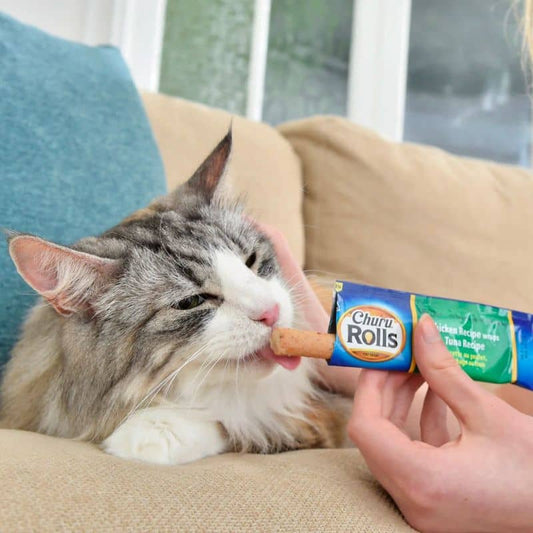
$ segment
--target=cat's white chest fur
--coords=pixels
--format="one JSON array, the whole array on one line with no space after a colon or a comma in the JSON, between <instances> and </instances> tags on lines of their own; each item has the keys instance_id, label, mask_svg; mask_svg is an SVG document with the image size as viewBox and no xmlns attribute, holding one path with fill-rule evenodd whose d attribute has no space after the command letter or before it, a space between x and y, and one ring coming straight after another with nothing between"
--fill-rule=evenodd
<instances>
[{"instance_id":1,"label":"cat's white chest fur","mask_svg":"<svg viewBox=\"0 0 533 533\"><path fill-rule=\"evenodd\" d=\"M292 421L301 420L308 399L313 394L309 374L312 370L310 361L304 361L296 371L291 372L277 367L267 378L257 381L226 382L217 387L209 387L200 391L194 391L194 398L190 397L191 391L181 391L176 402L165 406L142 409L133 414L102 443L103 450L120 457L161 464L182 464L227 451L233 447L231 443L238 442L243 448L252 447L268 452L274 446L293 445L293 438L290 426Z\"/></svg>"}]
</instances>

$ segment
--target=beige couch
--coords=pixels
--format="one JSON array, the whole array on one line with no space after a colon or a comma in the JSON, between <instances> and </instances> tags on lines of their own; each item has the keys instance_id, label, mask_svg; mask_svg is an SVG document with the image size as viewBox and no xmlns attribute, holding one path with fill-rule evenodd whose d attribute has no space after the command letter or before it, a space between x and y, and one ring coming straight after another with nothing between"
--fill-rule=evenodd
<instances>
[{"instance_id":1,"label":"beige couch","mask_svg":"<svg viewBox=\"0 0 533 533\"><path fill-rule=\"evenodd\" d=\"M388 287L492 303L533 312L533 222L533 176L524 170L454 157L435 149L410 145L394 145L340 118L319 117L284 125L277 130L239 118L234 119L234 155L229 178L236 190L246 195L251 214L284 230L296 255L311 273L355 280ZM124 461L104 454L92 445L18 431L0 430L0 531L315 531L341 531L398 532L411 530L388 497L373 478L357 450L308 450L269 456L227 454L184 466L164 467ZM158 95L145 95L145 103L164 159L170 187L186 178L228 127L228 113Z\"/></svg>"}]
</instances>

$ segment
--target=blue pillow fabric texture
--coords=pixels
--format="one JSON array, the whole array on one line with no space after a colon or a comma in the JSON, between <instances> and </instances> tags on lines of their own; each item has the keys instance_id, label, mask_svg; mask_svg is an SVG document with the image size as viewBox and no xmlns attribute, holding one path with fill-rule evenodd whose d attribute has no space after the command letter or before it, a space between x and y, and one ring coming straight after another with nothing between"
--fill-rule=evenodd
<instances>
[{"instance_id":1,"label":"blue pillow fabric texture","mask_svg":"<svg viewBox=\"0 0 533 533\"><path fill-rule=\"evenodd\" d=\"M0 227L34 234L61 244L70 244L82 237L101 233L166 190L166 183L161 159L140 99L127 68L118 50L110 46L90 47L57 38L0 13ZM25 315L36 299L35 293L20 278L8 254L5 239L0 238L0 370L17 338Z\"/></svg>"}]
</instances>

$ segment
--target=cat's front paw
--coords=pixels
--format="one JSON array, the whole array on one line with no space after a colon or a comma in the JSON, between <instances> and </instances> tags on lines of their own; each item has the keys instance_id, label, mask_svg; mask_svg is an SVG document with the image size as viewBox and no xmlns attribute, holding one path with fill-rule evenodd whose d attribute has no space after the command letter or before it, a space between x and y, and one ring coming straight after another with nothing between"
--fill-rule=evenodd
<instances>
[{"instance_id":1,"label":"cat's front paw","mask_svg":"<svg viewBox=\"0 0 533 533\"><path fill-rule=\"evenodd\" d=\"M110 454L127 459L134 459L152 463L165 464L181 464L191 462L207 456L214 455L224 452L227 447L223 432L219 424L215 422L194 419L190 411L184 411L172 408L162 407L156 407L142 410L135 413L113 432L102 444L103 450Z\"/></svg>"}]
</instances>

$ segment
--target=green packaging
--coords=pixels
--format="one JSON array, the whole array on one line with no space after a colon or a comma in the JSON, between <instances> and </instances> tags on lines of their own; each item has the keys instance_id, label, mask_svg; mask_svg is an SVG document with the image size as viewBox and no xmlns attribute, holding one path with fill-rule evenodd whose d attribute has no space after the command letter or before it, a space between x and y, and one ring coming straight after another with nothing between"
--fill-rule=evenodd
<instances>
[{"instance_id":1,"label":"green packaging","mask_svg":"<svg viewBox=\"0 0 533 533\"><path fill-rule=\"evenodd\" d=\"M385 369L395 371L412 372L416 370L416 364L412 356L412 338L413 328L421 314L427 313L433 318L448 349L468 375L476 380L494 383L512 383L533 390L533 315L477 303L414 294L341 281L337 281L329 329L336 337L333 353L329 361L330 365Z\"/></svg>"}]
</instances>

